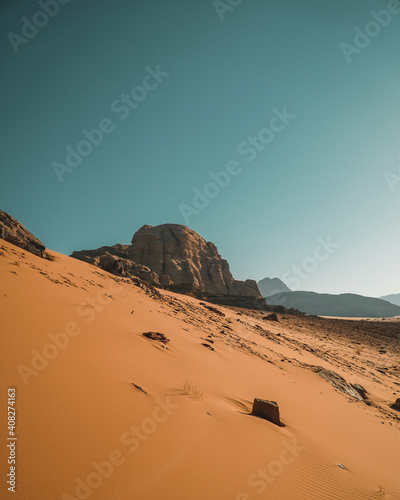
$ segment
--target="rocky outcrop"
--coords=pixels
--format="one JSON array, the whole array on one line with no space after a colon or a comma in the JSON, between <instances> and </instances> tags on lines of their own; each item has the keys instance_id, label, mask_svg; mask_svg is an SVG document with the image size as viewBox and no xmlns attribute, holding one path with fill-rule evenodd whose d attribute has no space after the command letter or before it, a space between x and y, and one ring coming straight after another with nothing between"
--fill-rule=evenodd
<instances>
[{"instance_id":1,"label":"rocky outcrop","mask_svg":"<svg viewBox=\"0 0 400 500\"><path fill-rule=\"evenodd\" d=\"M174 285L191 285L197 290L213 294L252 296L258 298L262 297L254 280L248 280L244 282L234 280L227 261L221 258L214 244L206 241L194 231L185 226L176 224L163 224L165 225L153 226L145 225L135 233L132 239L132 245L128 250L129 258L133 261L147 267L160 276L165 275L169 276Z\"/></svg>"},{"instance_id":2,"label":"rocky outcrop","mask_svg":"<svg viewBox=\"0 0 400 500\"><path fill-rule=\"evenodd\" d=\"M138 277L148 282L153 285L160 285L160 278L156 273L152 272L149 268L136 263L126 258L113 254L106 250L105 253L100 252L99 250L92 251L74 252L71 257L77 258L100 268L117 276L130 278L134 277ZM122 247L122 245L117 245L114 247L103 247L103 249L111 249L117 247Z\"/></svg>"},{"instance_id":3,"label":"rocky outcrop","mask_svg":"<svg viewBox=\"0 0 400 500\"><path fill-rule=\"evenodd\" d=\"M195 232L184 225L170 224L155 226L145 225L134 234L131 245L115 245L111 247L102 247L96 250L73 252L72 257L80 259L100 267L105 270L121 276L137 276L150 282L181 293L188 293L214 295L218 297L228 297L233 296L250 298L252 302L259 300L263 301L256 282L250 279L244 282L235 280L230 271L228 262L219 255L216 247L213 243L207 242Z\"/></svg>"},{"instance_id":4,"label":"rocky outcrop","mask_svg":"<svg viewBox=\"0 0 400 500\"><path fill-rule=\"evenodd\" d=\"M43 258L49 258L45 251L46 249L43 243L39 240L14 218L5 212L0 210L0 238L31 253Z\"/></svg>"},{"instance_id":5,"label":"rocky outcrop","mask_svg":"<svg viewBox=\"0 0 400 500\"><path fill-rule=\"evenodd\" d=\"M360 392L351 385L341 376L335 372L324 368L319 370L318 374L323 378L332 384L335 388L348 395L362 402L365 399L361 396Z\"/></svg>"}]
</instances>

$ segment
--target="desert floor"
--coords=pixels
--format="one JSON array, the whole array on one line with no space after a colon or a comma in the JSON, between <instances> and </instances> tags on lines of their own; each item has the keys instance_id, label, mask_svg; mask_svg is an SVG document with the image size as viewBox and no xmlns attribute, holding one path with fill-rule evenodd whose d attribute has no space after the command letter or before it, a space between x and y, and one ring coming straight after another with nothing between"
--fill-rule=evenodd
<instances>
[{"instance_id":1,"label":"desert floor","mask_svg":"<svg viewBox=\"0 0 400 500\"><path fill-rule=\"evenodd\" d=\"M3 439L1 453L1 497L25 500L65 500L89 498L103 500L192 500L305 499L309 500L400 499L400 413L389 406L400 396L400 321L366 321L278 315L279 323L265 320L266 313L215 306L214 311L193 298L162 291L110 275L90 265L50 251L53 261L43 260L1 240L0 247L0 295L2 411L0 417ZM7 388L16 387L17 429L17 493L7 492ZM318 367L330 368L350 382L362 384L368 392L369 405L342 393L317 374ZM283 428L249 414L255 397L275 401L279 404ZM142 336L146 331L164 334L170 342L165 343Z\"/></svg>"}]
</instances>

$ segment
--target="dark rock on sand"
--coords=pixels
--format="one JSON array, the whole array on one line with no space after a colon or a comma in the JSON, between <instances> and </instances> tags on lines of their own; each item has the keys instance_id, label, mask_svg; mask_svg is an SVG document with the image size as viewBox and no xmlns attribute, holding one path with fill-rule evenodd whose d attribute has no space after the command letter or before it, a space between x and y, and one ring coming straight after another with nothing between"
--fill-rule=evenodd
<instances>
[{"instance_id":1,"label":"dark rock on sand","mask_svg":"<svg viewBox=\"0 0 400 500\"><path fill-rule=\"evenodd\" d=\"M264 400L256 398L253 403L252 415L254 415L269 421L278 426L282 426L281 422L280 417L279 407L277 403L273 401Z\"/></svg>"},{"instance_id":2,"label":"dark rock on sand","mask_svg":"<svg viewBox=\"0 0 400 500\"><path fill-rule=\"evenodd\" d=\"M277 315L274 313L268 315L263 318L265 320L279 322Z\"/></svg>"},{"instance_id":3,"label":"dark rock on sand","mask_svg":"<svg viewBox=\"0 0 400 500\"><path fill-rule=\"evenodd\" d=\"M167 344L170 340L164 334L157 332L146 332L142 334L145 337L152 340L160 342L164 344Z\"/></svg>"},{"instance_id":4,"label":"dark rock on sand","mask_svg":"<svg viewBox=\"0 0 400 500\"><path fill-rule=\"evenodd\" d=\"M342 392L358 400L363 401L363 398L357 390L353 386L346 382L344 378L335 372L324 368L321 368L318 372L319 375L329 382L336 388Z\"/></svg>"},{"instance_id":5,"label":"dark rock on sand","mask_svg":"<svg viewBox=\"0 0 400 500\"><path fill-rule=\"evenodd\" d=\"M400 411L400 398L398 398L391 406L391 408L396 410L399 411Z\"/></svg>"}]
</instances>

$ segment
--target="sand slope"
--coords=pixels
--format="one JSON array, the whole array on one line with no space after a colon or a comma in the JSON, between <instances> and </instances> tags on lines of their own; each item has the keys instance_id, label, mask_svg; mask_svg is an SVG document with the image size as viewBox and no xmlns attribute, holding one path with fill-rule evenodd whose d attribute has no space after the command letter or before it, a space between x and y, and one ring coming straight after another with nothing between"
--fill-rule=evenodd
<instances>
[{"instance_id":1,"label":"sand slope","mask_svg":"<svg viewBox=\"0 0 400 500\"><path fill-rule=\"evenodd\" d=\"M400 414L388 406L399 396L399 323L341 322L337 320L281 316L279 324L263 320L264 314L217 307L224 315L206 309L198 300L168 292L155 292L114 277L94 267L50 251L55 261L46 261L0 241L0 300L3 409L0 416L1 428L6 432L6 398L8 386L17 388L17 494L7 493L4 477L8 469L5 443L0 451L2 478L1 497L25 500L79 499L84 498L129 500L246 499L400 499ZM371 407L338 391L313 371L315 365L335 370L351 382L361 383L370 392ZM278 401L284 428L249 415L254 397ZM142 332L159 331L171 340L165 344L142 337Z\"/></svg>"}]
</instances>

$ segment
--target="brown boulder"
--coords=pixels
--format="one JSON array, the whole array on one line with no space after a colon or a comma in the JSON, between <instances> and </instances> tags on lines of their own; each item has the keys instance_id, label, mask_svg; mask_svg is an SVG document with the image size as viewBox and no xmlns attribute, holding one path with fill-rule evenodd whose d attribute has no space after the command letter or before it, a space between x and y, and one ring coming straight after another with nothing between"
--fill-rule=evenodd
<instances>
[{"instance_id":1,"label":"brown boulder","mask_svg":"<svg viewBox=\"0 0 400 500\"><path fill-rule=\"evenodd\" d=\"M358 384L351 384L351 385L360 395L363 399L367 399L367 396L368 392L362 385Z\"/></svg>"},{"instance_id":2,"label":"brown boulder","mask_svg":"<svg viewBox=\"0 0 400 500\"><path fill-rule=\"evenodd\" d=\"M145 337L152 340L157 341L161 343L166 344L170 341L164 334L157 332L146 332L142 334Z\"/></svg>"},{"instance_id":3,"label":"brown boulder","mask_svg":"<svg viewBox=\"0 0 400 500\"><path fill-rule=\"evenodd\" d=\"M391 406L392 408L398 411L400 411L400 398L398 398Z\"/></svg>"},{"instance_id":4,"label":"brown boulder","mask_svg":"<svg viewBox=\"0 0 400 500\"><path fill-rule=\"evenodd\" d=\"M272 313L268 315L263 318L265 320L277 322L279 322L277 315L274 313Z\"/></svg>"},{"instance_id":5,"label":"brown boulder","mask_svg":"<svg viewBox=\"0 0 400 500\"><path fill-rule=\"evenodd\" d=\"M45 251L46 249L43 243L39 240L14 218L5 212L0 210L0 238L14 245L40 257L45 258L49 258Z\"/></svg>"},{"instance_id":6,"label":"brown boulder","mask_svg":"<svg viewBox=\"0 0 400 500\"><path fill-rule=\"evenodd\" d=\"M256 398L253 403L252 415L254 415L269 421L278 426L282 426L280 418L279 408L278 404L274 401L263 400Z\"/></svg>"}]
</instances>

